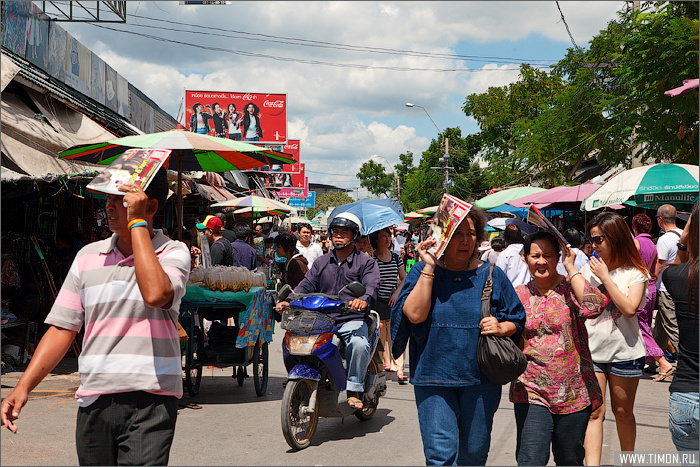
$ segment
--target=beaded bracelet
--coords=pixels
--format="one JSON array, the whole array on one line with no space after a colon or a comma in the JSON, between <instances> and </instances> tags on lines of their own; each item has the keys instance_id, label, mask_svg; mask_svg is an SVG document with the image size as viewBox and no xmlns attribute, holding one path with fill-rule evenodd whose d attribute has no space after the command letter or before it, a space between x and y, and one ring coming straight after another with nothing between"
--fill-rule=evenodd
<instances>
[{"instance_id":1,"label":"beaded bracelet","mask_svg":"<svg viewBox=\"0 0 700 467\"><path fill-rule=\"evenodd\" d=\"M421 276L424 276L428 278L434 278L434 273L421 272Z\"/></svg>"},{"instance_id":2,"label":"beaded bracelet","mask_svg":"<svg viewBox=\"0 0 700 467\"><path fill-rule=\"evenodd\" d=\"M146 221L142 220L138 222L133 222L129 224L129 230L131 230L135 227L147 227L148 225L148 223Z\"/></svg>"},{"instance_id":3,"label":"beaded bracelet","mask_svg":"<svg viewBox=\"0 0 700 467\"><path fill-rule=\"evenodd\" d=\"M578 271L569 277L569 281L571 281L571 279L577 275L582 274L582 273Z\"/></svg>"},{"instance_id":4,"label":"beaded bracelet","mask_svg":"<svg viewBox=\"0 0 700 467\"><path fill-rule=\"evenodd\" d=\"M131 229L134 224L142 222L146 223L147 222L143 219L137 218L138 219L133 219L133 220L129 222L127 227L130 229Z\"/></svg>"}]
</instances>

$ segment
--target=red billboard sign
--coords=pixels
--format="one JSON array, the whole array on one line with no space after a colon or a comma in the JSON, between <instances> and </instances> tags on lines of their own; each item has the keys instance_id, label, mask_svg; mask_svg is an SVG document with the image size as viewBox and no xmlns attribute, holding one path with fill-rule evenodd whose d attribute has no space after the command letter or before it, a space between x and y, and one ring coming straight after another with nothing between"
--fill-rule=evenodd
<instances>
[{"instance_id":1,"label":"red billboard sign","mask_svg":"<svg viewBox=\"0 0 700 467\"><path fill-rule=\"evenodd\" d=\"M188 130L198 133L244 141L278 144L287 142L287 94L273 94L203 91L185 91L186 120L185 124Z\"/></svg>"},{"instance_id":2,"label":"red billboard sign","mask_svg":"<svg viewBox=\"0 0 700 467\"><path fill-rule=\"evenodd\" d=\"M305 175L304 168L304 164L300 163L300 140L290 140L280 148L279 151L292 155L295 161L295 164L288 164L274 165L270 167L266 166L261 167L261 171L267 172L269 176L265 183L266 187L271 188L280 188L279 195L283 197L305 196L306 188L304 181Z\"/></svg>"}]
</instances>

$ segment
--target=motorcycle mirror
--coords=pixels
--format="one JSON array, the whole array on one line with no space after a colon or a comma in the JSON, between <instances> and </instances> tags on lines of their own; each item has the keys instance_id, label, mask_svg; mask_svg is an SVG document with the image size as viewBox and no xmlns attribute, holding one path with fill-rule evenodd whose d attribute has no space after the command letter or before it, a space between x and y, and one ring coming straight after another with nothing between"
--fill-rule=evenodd
<instances>
[{"instance_id":1,"label":"motorcycle mirror","mask_svg":"<svg viewBox=\"0 0 700 467\"><path fill-rule=\"evenodd\" d=\"M278 300L280 301L284 301L293 291L293 290L289 284L285 284L280 290L278 294Z\"/></svg>"},{"instance_id":2,"label":"motorcycle mirror","mask_svg":"<svg viewBox=\"0 0 700 467\"><path fill-rule=\"evenodd\" d=\"M359 297L365 294L366 290L366 289L361 283L357 281L354 281L345 286L355 297Z\"/></svg>"}]
</instances>

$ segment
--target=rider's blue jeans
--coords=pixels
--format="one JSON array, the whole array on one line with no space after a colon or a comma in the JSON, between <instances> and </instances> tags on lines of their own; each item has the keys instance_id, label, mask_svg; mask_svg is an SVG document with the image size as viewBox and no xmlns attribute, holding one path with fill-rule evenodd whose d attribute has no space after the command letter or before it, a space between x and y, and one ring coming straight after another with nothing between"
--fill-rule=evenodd
<instances>
[{"instance_id":1,"label":"rider's blue jeans","mask_svg":"<svg viewBox=\"0 0 700 467\"><path fill-rule=\"evenodd\" d=\"M370 348L368 338L368 325L362 320L353 320L345 323L340 326L338 330L339 337L343 340L346 346L345 351L348 377L347 386L347 391L364 392L364 380L369 362L370 358Z\"/></svg>"}]
</instances>

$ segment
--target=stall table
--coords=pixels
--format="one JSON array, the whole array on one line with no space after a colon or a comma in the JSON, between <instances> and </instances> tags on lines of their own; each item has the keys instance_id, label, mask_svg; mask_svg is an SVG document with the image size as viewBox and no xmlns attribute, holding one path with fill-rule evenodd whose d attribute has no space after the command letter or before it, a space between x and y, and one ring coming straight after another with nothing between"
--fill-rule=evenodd
<instances>
[{"instance_id":1,"label":"stall table","mask_svg":"<svg viewBox=\"0 0 700 467\"><path fill-rule=\"evenodd\" d=\"M182 300L180 308L180 323L187 332L189 338L183 348L184 385L189 395L194 397L199 391L201 381L203 364L220 368L233 367L239 386L242 385L247 374L246 367L253 363L253 376L256 394L260 396L265 394L268 378L269 356L269 347L274 329L274 293L262 287L253 287L247 292L218 292L195 286L187 286L186 293ZM227 350L215 352L212 345L205 345L203 327L202 318L213 322L224 321L215 325L224 334L231 336L230 342L219 339L219 344L223 343ZM225 326L229 318L233 318L236 326Z\"/></svg>"}]
</instances>

